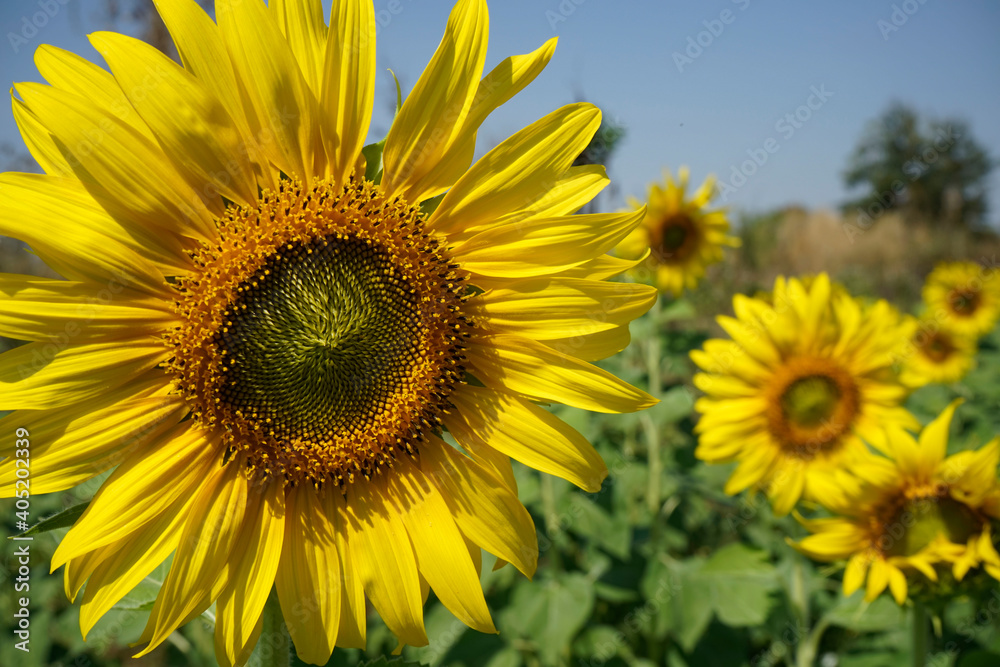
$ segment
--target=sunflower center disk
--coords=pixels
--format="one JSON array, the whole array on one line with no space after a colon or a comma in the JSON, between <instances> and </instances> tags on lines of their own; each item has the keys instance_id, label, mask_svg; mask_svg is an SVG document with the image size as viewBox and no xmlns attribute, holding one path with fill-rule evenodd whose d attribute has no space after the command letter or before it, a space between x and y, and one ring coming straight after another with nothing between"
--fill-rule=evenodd
<instances>
[{"instance_id":1,"label":"sunflower center disk","mask_svg":"<svg viewBox=\"0 0 1000 667\"><path fill-rule=\"evenodd\" d=\"M982 521L965 505L947 496L939 496L914 499L905 503L902 508L892 513L890 520L885 523L880 545L887 555L909 557L917 554L940 536L954 543L966 545L968 539L982 531Z\"/></svg>"},{"instance_id":2,"label":"sunflower center disk","mask_svg":"<svg viewBox=\"0 0 1000 667\"><path fill-rule=\"evenodd\" d=\"M424 231L420 212L398 201L384 201L375 185L350 183L339 191L324 182L309 190L286 180L278 193L264 192L258 209L234 208L218 223L220 243L194 255L199 274L181 281L178 309L186 323L167 338L176 350L171 369L197 420L220 433L231 453L243 449L250 474L283 476L287 483L349 483L357 473L369 478L400 454L415 456L424 433L437 427L453 387L463 379L463 343L472 331L461 311L466 285L436 240Z\"/></svg>"},{"instance_id":3,"label":"sunflower center disk","mask_svg":"<svg viewBox=\"0 0 1000 667\"><path fill-rule=\"evenodd\" d=\"M841 397L840 391L835 382L828 377L818 375L802 378L793 382L787 389L782 397L782 408L788 419L797 425L806 428L813 428L829 421L834 414Z\"/></svg>"},{"instance_id":4,"label":"sunflower center disk","mask_svg":"<svg viewBox=\"0 0 1000 667\"><path fill-rule=\"evenodd\" d=\"M936 363L941 363L948 359L956 350L950 339L945 335L939 332L923 337L919 342L919 348L927 358Z\"/></svg>"},{"instance_id":5,"label":"sunflower center disk","mask_svg":"<svg viewBox=\"0 0 1000 667\"><path fill-rule=\"evenodd\" d=\"M826 359L791 359L775 377L769 390L767 415L769 431L787 455L808 460L837 449L851 429L858 412L859 399L857 386L848 372Z\"/></svg>"},{"instance_id":6,"label":"sunflower center disk","mask_svg":"<svg viewBox=\"0 0 1000 667\"><path fill-rule=\"evenodd\" d=\"M279 258L272 256L242 288L242 292L229 311L232 324L216 337L217 343L227 363L219 395L230 408L270 426L277 438L322 438L333 432L351 432L366 423L380 407L392 403L397 393L406 391L409 368L423 363L420 346L422 320L419 305L394 265L393 258L384 250L355 238L321 238L283 250Z\"/></svg>"},{"instance_id":7,"label":"sunflower center disk","mask_svg":"<svg viewBox=\"0 0 1000 667\"><path fill-rule=\"evenodd\" d=\"M689 257L694 247L696 231L691 221L685 215L675 215L664 220L661 226L653 233L650 244L653 250L659 254L658 259L663 262L680 262Z\"/></svg>"},{"instance_id":8,"label":"sunflower center disk","mask_svg":"<svg viewBox=\"0 0 1000 667\"><path fill-rule=\"evenodd\" d=\"M967 289L956 289L951 292L949 296L949 301L954 312L963 316L969 316L975 313L979 305L980 297L978 291Z\"/></svg>"}]
</instances>

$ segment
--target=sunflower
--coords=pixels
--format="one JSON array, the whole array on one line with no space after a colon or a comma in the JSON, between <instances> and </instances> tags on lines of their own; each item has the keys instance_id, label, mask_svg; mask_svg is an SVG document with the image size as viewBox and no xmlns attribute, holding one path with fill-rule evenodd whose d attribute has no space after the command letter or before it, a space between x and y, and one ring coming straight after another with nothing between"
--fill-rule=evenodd
<instances>
[{"instance_id":1,"label":"sunflower","mask_svg":"<svg viewBox=\"0 0 1000 667\"><path fill-rule=\"evenodd\" d=\"M974 366L977 349L976 339L953 332L935 317L925 316L919 319L908 318L906 328L910 333L899 353L901 359L900 380L909 387L917 388L933 383L950 383L960 381Z\"/></svg>"},{"instance_id":2,"label":"sunflower","mask_svg":"<svg viewBox=\"0 0 1000 667\"><path fill-rule=\"evenodd\" d=\"M402 644L426 645L422 607L430 589L462 621L482 632L495 632L478 580L482 547L531 577L539 551L531 518L518 499L508 456L594 492L608 471L583 436L536 404L554 402L614 414L654 404L652 397L587 362L616 353L629 343L628 323L652 306L654 288L604 281L634 264L603 255L640 223L644 213L571 215L608 183L601 166L570 167L600 124L600 112L588 103L564 106L517 133L472 165L477 129L488 115L534 79L553 55L554 39L530 54L507 58L483 78L489 24L485 1L460 0L451 13L440 46L399 111L383 144L363 149L373 103L376 21L370 1L334 0L328 28L319 0L217 0L215 22L192 0L156 0L184 64L180 67L151 46L117 33L90 36L111 71L47 45L35 57L48 85L18 83L13 107L25 141L47 173L0 175L0 233L22 239L67 280L0 275L0 334L32 341L0 356L4 428L25 427L32 436L32 492L61 491L115 468L52 557L72 598L86 585L80 614L83 633L171 553L173 560L141 640L147 654L184 623L216 603L216 656L225 665L245 663L261 631L262 611L273 585L300 658L323 665L335 646L365 647L366 596ZM13 496L15 476L12 446L4 446L0 490Z\"/></svg>"},{"instance_id":3,"label":"sunflower","mask_svg":"<svg viewBox=\"0 0 1000 667\"><path fill-rule=\"evenodd\" d=\"M616 251L624 257L639 258L648 250L652 251L644 268L655 272L655 283L661 291L668 292L677 297L686 289L693 289L704 275L707 266L722 260L722 246L739 247L740 239L728 235L729 225L725 209L707 210L715 192L715 177L709 176L689 200L685 195L690 173L685 166L678 171L678 182L674 181L669 171L665 171L665 190L658 182L650 185L646 213L641 226L624 239ZM631 198L628 203L637 211L643 205Z\"/></svg>"},{"instance_id":4,"label":"sunflower","mask_svg":"<svg viewBox=\"0 0 1000 667\"><path fill-rule=\"evenodd\" d=\"M695 432L700 436L695 456L710 463L739 462L725 489L731 495L752 487L765 490L777 514L786 515L800 498L814 500L838 493L833 476L844 463L870 455L866 442L879 448L884 442L883 426L891 424L914 428L920 425L900 404L907 392L892 372L893 352L898 340L900 317L884 300L868 306L832 286L827 274L819 274L806 285L800 279L778 277L769 300L736 295L733 302L736 317L720 316L717 321L733 340L710 339L690 357L704 372L695 375L694 384L706 394L694 405L701 416Z\"/></svg>"},{"instance_id":5,"label":"sunflower","mask_svg":"<svg viewBox=\"0 0 1000 667\"><path fill-rule=\"evenodd\" d=\"M992 330L1000 317L1000 278L994 270L988 270L972 261L940 263L927 277L923 290L923 299L930 313L945 323L949 329L959 334L972 337L982 336Z\"/></svg>"},{"instance_id":6,"label":"sunflower","mask_svg":"<svg viewBox=\"0 0 1000 667\"><path fill-rule=\"evenodd\" d=\"M908 596L907 577L919 574L934 583L939 579L939 568L949 568L955 579L962 580L971 568L981 567L994 579L1000 579L1000 558L994 545L993 531L1000 516L1000 482L996 473L1000 456L1000 437L976 451L964 451L946 458L949 426L959 401L955 401L921 432L918 441L901 429L890 428L887 451L892 459L873 457L853 470L859 480L842 498L823 503L836 517L802 521L812 534L793 546L819 561L848 560L843 583L844 594L849 596L864 584L869 602L888 589L900 605Z\"/></svg>"}]
</instances>

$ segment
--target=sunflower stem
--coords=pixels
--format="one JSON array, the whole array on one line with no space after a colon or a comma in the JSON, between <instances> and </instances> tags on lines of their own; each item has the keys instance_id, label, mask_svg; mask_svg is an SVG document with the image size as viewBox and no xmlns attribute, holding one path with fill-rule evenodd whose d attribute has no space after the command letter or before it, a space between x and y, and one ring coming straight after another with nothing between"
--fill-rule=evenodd
<instances>
[{"instance_id":1,"label":"sunflower stem","mask_svg":"<svg viewBox=\"0 0 1000 667\"><path fill-rule=\"evenodd\" d=\"M928 653L929 643L929 621L926 609L920 602L914 604L913 613L913 663L914 667L925 667Z\"/></svg>"},{"instance_id":2,"label":"sunflower stem","mask_svg":"<svg viewBox=\"0 0 1000 667\"><path fill-rule=\"evenodd\" d=\"M649 478L648 479L647 498L648 506L651 516L651 532L654 539L658 533L658 518L660 506L662 469L661 448L661 441L657 425L649 418L641 419L646 434ZM658 297L649 312L653 330L647 341L647 357L648 391L654 398L659 399L662 387L661 372L660 309L661 297Z\"/></svg>"},{"instance_id":3,"label":"sunflower stem","mask_svg":"<svg viewBox=\"0 0 1000 667\"><path fill-rule=\"evenodd\" d=\"M260 638L248 662L246 667L290 667L293 663L292 644L282 614L276 590L272 588L262 614L262 625Z\"/></svg>"}]
</instances>

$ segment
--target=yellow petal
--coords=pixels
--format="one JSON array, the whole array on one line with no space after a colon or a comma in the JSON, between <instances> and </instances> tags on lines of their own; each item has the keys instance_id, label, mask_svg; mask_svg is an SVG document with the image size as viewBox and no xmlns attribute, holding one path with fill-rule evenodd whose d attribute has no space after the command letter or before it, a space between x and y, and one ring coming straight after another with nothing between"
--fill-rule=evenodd
<instances>
[{"instance_id":1,"label":"yellow petal","mask_svg":"<svg viewBox=\"0 0 1000 667\"><path fill-rule=\"evenodd\" d=\"M12 95L12 112L19 131L28 150L47 175L66 177L73 175L73 169L51 134L42 124L36 115L20 100Z\"/></svg>"},{"instance_id":2,"label":"yellow petal","mask_svg":"<svg viewBox=\"0 0 1000 667\"><path fill-rule=\"evenodd\" d=\"M18 238L28 243L41 258L66 278L106 283L109 290L123 286L161 294L165 291L164 274L183 275L189 272L191 265L183 248L173 235L164 235L135 224L124 225L97 202L77 179L30 174L0 173L0 194L5 204L0 210L0 234ZM45 225L37 225L39 219L45 219ZM162 273L157 267L165 267Z\"/></svg>"},{"instance_id":3,"label":"yellow petal","mask_svg":"<svg viewBox=\"0 0 1000 667\"><path fill-rule=\"evenodd\" d=\"M584 361L595 361L607 358L623 351L631 341L631 336L628 325L619 325L606 330L564 338L546 340L545 344L558 352L571 356Z\"/></svg>"},{"instance_id":4,"label":"yellow petal","mask_svg":"<svg viewBox=\"0 0 1000 667\"><path fill-rule=\"evenodd\" d=\"M122 539L151 522L173 505L176 499L196 494L205 473L218 458L218 451L207 442L200 428L189 421L181 423L157 440L125 460L103 484L84 513L62 540L52 559L53 570L72 558ZM155 493L150 490L158 479L171 480L170 484L158 487Z\"/></svg>"},{"instance_id":5,"label":"yellow petal","mask_svg":"<svg viewBox=\"0 0 1000 667\"><path fill-rule=\"evenodd\" d=\"M860 553L851 557L846 566L843 583L843 592L845 596L850 596L861 587L865 580L871 558L868 555Z\"/></svg>"},{"instance_id":6,"label":"yellow petal","mask_svg":"<svg viewBox=\"0 0 1000 667\"><path fill-rule=\"evenodd\" d=\"M338 492L330 492L321 500L327 516L334 519L334 536L341 566L339 575L341 579L340 622L337 631L337 645L348 648L364 649L366 645L367 610L365 600L362 578L356 566L349 546L346 507L346 499Z\"/></svg>"},{"instance_id":7,"label":"yellow petal","mask_svg":"<svg viewBox=\"0 0 1000 667\"><path fill-rule=\"evenodd\" d=\"M285 516L285 483L281 480L265 483L263 487L255 486L249 494L246 504L246 519L234 548L228 584L219 596L216 609L215 654L220 665L231 667L239 662L238 657L247 649L252 650L255 630L272 587L282 551Z\"/></svg>"},{"instance_id":8,"label":"yellow petal","mask_svg":"<svg viewBox=\"0 0 1000 667\"><path fill-rule=\"evenodd\" d=\"M287 40L303 75L310 88L317 93L320 89L324 55L327 33L322 0L273 0L269 6L276 19L279 28ZM332 21L336 27L338 18L335 10Z\"/></svg>"},{"instance_id":9,"label":"yellow petal","mask_svg":"<svg viewBox=\"0 0 1000 667\"><path fill-rule=\"evenodd\" d=\"M170 351L159 342L137 342L125 347L118 341L64 347L48 342L30 343L0 354L0 392L5 410L46 409L94 398L108 391L140 377L170 355Z\"/></svg>"},{"instance_id":10,"label":"yellow petal","mask_svg":"<svg viewBox=\"0 0 1000 667\"><path fill-rule=\"evenodd\" d=\"M489 387L503 391L509 391L543 400L552 400L588 410L609 413L633 412L656 405L657 400L602 369L551 349L540 343L525 338L506 335L481 337L466 353L476 372L476 377Z\"/></svg>"},{"instance_id":11,"label":"yellow petal","mask_svg":"<svg viewBox=\"0 0 1000 667\"><path fill-rule=\"evenodd\" d=\"M156 444L164 433L184 417L188 409L182 397L161 391L156 395L133 399L134 386L130 384L123 393L120 389L88 402L86 412L76 407L42 411L19 411L2 420L0 424L27 428L38 445L31 448L31 492L38 494L65 490L90 479L118 465L136 450ZM16 458L0 462L0 497L13 497L17 479Z\"/></svg>"},{"instance_id":12,"label":"yellow petal","mask_svg":"<svg viewBox=\"0 0 1000 667\"><path fill-rule=\"evenodd\" d=\"M461 131L476 94L486 55L489 19L485 0L459 0L451 12L441 43L397 115L387 136L383 155L384 167L382 187L389 197L400 195L412 204L434 196L452 184L433 181L427 178L438 164L445 159L462 135Z\"/></svg>"},{"instance_id":13,"label":"yellow petal","mask_svg":"<svg viewBox=\"0 0 1000 667\"><path fill-rule=\"evenodd\" d=\"M453 426L460 430L456 436L461 440L477 440L533 468L568 480L588 492L597 492L607 474L606 466L591 444L573 428L548 411L518 397L466 384L450 398L459 411L446 421L451 431Z\"/></svg>"},{"instance_id":14,"label":"yellow petal","mask_svg":"<svg viewBox=\"0 0 1000 667\"><path fill-rule=\"evenodd\" d=\"M453 250L455 259L464 268L476 274L510 278L525 278L553 274L579 265L609 251L643 219L644 211L619 214L589 214L539 219L493 228L478 234Z\"/></svg>"},{"instance_id":15,"label":"yellow petal","mask_svg":"<svg viewBox=\"0 0 1000 667\"><path fill-rule=\"evenodd\" d=\"M35 52L35 63L40 73L52 86L86 98L100 108L111 113L150 139L155 139L154 135L126 98L114 76L99 66L73 53L44 43Z\"/></svg>"},{"instance_id":16,"label":"yellow petal","mask_svg":"<svg viewBox=\"0 0 1000 667\"><path fill-rule=\"evenodd\" d=\"M245 148L255 166L255 171L261 186L274 188L276 180L266 154L269 149L277 160L278 156L273 142L262 144L267 134L261 131L261 122L252 106L244 103L230 57L217 25L211 20L196 0L154 0L157 10L168 29L185 68L201 81L205 88L213 92L226 108L231 118L236 122L247 142Z\"/></svg>"},{"instance_id":17,"label":"yellow petal","mask_svg":"<svg viewBox=\"0 0 1000 667\"><path fill-rule=\"evenodd\" d=\"M336 526L333 516L327 513L315 490L308 485L300 485L288 491L284 541L275 583L284 618L298 655L303 661L319 665L326 664L336 644L341 612L341 565L335 538ZM339 490L329 489L325 493L339 493Z\"/></svg>"},{"instance_id":18,"label":"yellow petal","mask_svg":"<svg viewBox=\"0 0 1000 667\"><path fill-rule=\"evenodd\" d=\"M190 506L193 500L192 496L182 496L172 506L130 537L105 547L107 555L89 578L80 609L80 624L84 639L100 618L141 582L175 550Z\"/></svg>"},{"instance_id":19,"label":"yellow petal","mask_svg":"<svg viewBox=\"0 0 1000 667\"><path fill-rule=\"evenodd\" d=\"M350 174L367 138L374 100L374 86L376 75L376 27L373 3L362 0L336 0L333 4L330 29L321 55L323 59L321 86L319 95L331 171L337 182L343 182Z\"/></svg>"},{"instance_id":20,"label":"yellow petal","mask_svg":"<svg viewBox=\"0 0 1000 667\"><path fill-rule=\"evenodd\" d=\"M506 102L535 78L544 68L554 53L556 38L552 38L544 45L530 54L508 57L480 81L472 106L453 145L430 170L423 178L425 190L420 198L426 198L451 186L467 171L474 158L477 134L481 124L495 109Z\"/></svg>"},{"instance_id":21,"label":"yellow petal","mask_svg":"<svg viewBox=\"0 0 1000 667\"><path fill-rule=\"evenodd\" d=\"M540 341L588 334L609 329L632 321L647 311L656 299L657 293L654 288L644 285L561 278L541 278L512 282L507 289L492 290L469 302L469 306L483 316L485 327L498 332L520 334Z\"/></svg>"},{"instance_id":22,"label":"yellow petal","mask_svg":"<svg viewBox=\"0 0 1000 667\"><path fill-rule=\"evenodd\" d=\"M891 593L896 602L900 605L904 604L907 598L907 584L905 575L896 567L890 566L888 570L889 574L888 584Z\"/></svg>"},{"instance_id":23,"label":"yellow petal","mask_svg":"<svg viewBox=\"0 0 1000 667\"><path fill-rule=\"evenodd\" d=\"M604 280L621 274L634 268L639 264L646 260L649 254L648 250L643 256L636 260L622 259L605 254L571 268L558 273L558 277L594 280Z\"/></svg>"},{"instance_id":24,"label":"yellow petal","mask_svg":"<svg viewBox=\"0 0 1000 667\"><path fill-rule=\"evenodd\" d=\"M943 412L922 430L919 437L919 447L915 449L915 462L918 469L922 472L932 471L945 459L948 443L948 433L955 410L962 403L964 399L955 399L946 407Z\"/></svg>"},{"instance_id":25,"label":"yellow petal","mask_svg":"<svg viewBox=\"0 0 1000 667\"><path fill-rule=\"evenodd\" d=\"M16 86L18 93L43 124L66 149L71 166L99 202L111 201L113 205L127 209L134 220L168 234L183 233L194 237L209 238L214 234L213 218L200 195L188 185L165 158L161 148L131 126L99 109L82 97L35 83L23 83Z\"/></svg>"},{"instance_id":26,"label":"yellow petal","mask_svg":"<svg viewBox=\"0 0 1000 667\"><path fill-rule=\"evenodd\" d=\"M239 80L261 123L263 133L260 143L283 172L304 180L307 184L318 170L317 166L325 163L325 154L319 131L316 99L305 80L289 44L281 33L271 13L260 0L219 0L216 4L216 19Z\"/></svg>"},{"instance_id":27,"label":"yellow petal","mask_svg":"<svg viewBox=\"0 0 1000 667\"><path fill-rule=\"evenodd\" d=\"M792 466L786 465L777 470L770 478L767 490L774 512L776 516L785 516L793 509L802 494L807 472L805 466Z\"/></svg>"},{"instance_id":28,"label":"yellow petal","mask_svg":"<svg viewBox=\"0 0 1000 667\"><path fill-rule=\"evenodd\" d=\"M889 582L890 572L890 567L883 558L875 558L871 565L867 581L865 600L872 603L885 589Z\"/></svg>"},{"instance_id":29,"label":"yellow petal","mask_svg":"<svg viewBox=\"0 0 1000 667\"><path fill-rule=\"evenodd\" d=\"M113 294L104 283L74 282L0 273L0 294L3 298L4 308L0 315L0 335L27 341L90 341L103 338L128 338L157 335L172 327L176 319L169 302L159 299L149 298L146 294L119 287Z\"/></svg>"},{"instance_id":30,"label":"yellow petal","mask_svg":"<svg viewBox=\"0 0 1000 667\"><path fill-rule=\"evenodd\" d=\"M237 457L221 468L213 464L202 472L198 478L201 484L187 517L169 572L157 598L140 641L150 643L134 657L141 657L158 646L178 627L206 609L220 594L228 582L231 565L227 565L243 528L248 492L248 484L241 460Z\"/></svg>"},{"instance_id":31,"label":"yellow petal","mask_svg":"<svg viewBox=\"0 0 1000 667\"><path fill-rule=\"evenodd\" d=\"M482 590L476 568L468 555L467 545L439 491L406 459L401 456L388 479L390 492L395 495L399 506L404 513L403 520L415 552L419 571L444 605L460 620L480 632L496 633Z\"/></svg>"},{"instance_id":32,"label":"yellow petal","mask_svg":"<svg viewBox=\"0 0 1000 667\"><path fill-rule=\"evenodd\" d=\"M537 564L538 550L537 538L531 517L517 498L498 480L473 461L434 436L430 436L426 447L421 448L421 471L439 490L447 503L460 530L470 539L484 549L513 564L529 578L533 575Z\"/></svg>"},{"instance_id":33,"label":"yellow petal","mask_svg":"<svg viewBox=\"0 0 1000 667\"><path fill-rule=\"evenodd\" d=\"M107 62L128 100L149 126L163 150L176 168L194 188L200 189L217 214L224 209L219 195L242 205L255 205L257 201L257 185L244 138L224 106L214 94L192 75L177 65L158 49L137 39L111 32L99 32L90 35L90 41Z\"/></svg>"},{"instance_id":34,"label":"yellow petal","mask_svg":"<svg viewBox=\"0 0 1000 667\"><path fill-rule=\"evenodd\" d=\"M510 137L477 161L448 192L428 222L431 227L448 235L489 223L502 216L518 212L541 200L549 190L568 170L600 125L600 111L591 104L579 103L562 107Z\"/></svg>"},{"instance_id":35,"label":"yellow petal","mask_svg":"<svg viewBox=\"0 0 1000 667\"><path fill-rule=\"evenodd\" d=\"M371 483L356 482L349 485L346 506L346 521L352 565L361 579L365 592L389 629L405 644L416 646L427 645L427 639L423 623L422 601L416 561L411 544L400 516L401 509L388 498L382 483L377 476Z\"/></svg>"}]
</instances>

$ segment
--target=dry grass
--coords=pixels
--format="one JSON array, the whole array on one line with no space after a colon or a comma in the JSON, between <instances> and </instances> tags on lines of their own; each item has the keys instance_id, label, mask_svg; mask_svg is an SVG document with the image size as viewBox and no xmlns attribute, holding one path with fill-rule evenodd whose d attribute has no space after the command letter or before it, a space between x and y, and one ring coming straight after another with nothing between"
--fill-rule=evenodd
<instances>
[{"instance_id":1,"label":"dry grass","mask_svg":"<svg viewBox=\"0 0 1000 667\"><path fill-rule=\"evenodd\" d=\"M936 263L944 260L965 259L997 265L1000 260L1000 237L991 232L973 232L963 228L948 230L935 225L910 222L895 214L886 214L871 223L825 210L809 211L795 207L772 214L744 219L738 230L744 247L727 253L726 261L710 270L708 279L692 296L707 319L717 312L730 312L732 294L769 290L778 275L798 275L825 272L846 285L852 292L886 298L907 311L917 304L924 279Z\"/></svg>"}]
</instances>

